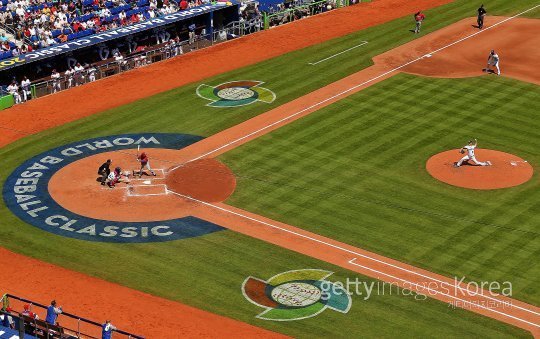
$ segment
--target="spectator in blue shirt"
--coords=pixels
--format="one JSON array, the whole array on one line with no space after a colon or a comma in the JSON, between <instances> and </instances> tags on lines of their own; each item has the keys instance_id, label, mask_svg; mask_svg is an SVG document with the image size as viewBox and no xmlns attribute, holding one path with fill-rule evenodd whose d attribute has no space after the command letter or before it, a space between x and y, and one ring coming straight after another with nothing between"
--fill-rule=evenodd
<instances>
[{"instance_id":1,"label":"spectator in blue shirt","mask_svg":"<svg viewBox=\"0 0 540 339\"><path fill-rule=\"evenodd\" d=\"M57 325L57 321L58 315L62 313L62 307L56 307L56 302L57 301L53 300L50 305L47 309L47 313L45 321L50 324L55 325Z\"/></svg>"},{"instance_id":2,"label":"spectator in blue shirt","mask_svg":"<svg viewBox=\"0 0 540 339\"><path fill-rule=\"evenodd\" d=\"M102 339L111 339L112 337L112 332L116 330L116 327L111 324L110 320L106 320L106 321L102 326Z\"/></svg>"}]
</instances>

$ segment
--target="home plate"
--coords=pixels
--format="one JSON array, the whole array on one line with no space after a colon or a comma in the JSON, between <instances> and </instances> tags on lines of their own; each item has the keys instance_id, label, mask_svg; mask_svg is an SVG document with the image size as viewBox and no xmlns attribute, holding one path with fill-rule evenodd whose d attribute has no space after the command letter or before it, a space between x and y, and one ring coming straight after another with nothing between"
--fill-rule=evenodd
<instances>
[{"instance_id":1,"label":"home plate","mask_svg":"<svg viewBox=\"0 0 540 339\"><path fill-rule=\"evenodd\" d=\"M151 180L146 180L142 182L144 183L142 184L144 184L148 185L152 183Z\"/></svg>"}]
</instances>

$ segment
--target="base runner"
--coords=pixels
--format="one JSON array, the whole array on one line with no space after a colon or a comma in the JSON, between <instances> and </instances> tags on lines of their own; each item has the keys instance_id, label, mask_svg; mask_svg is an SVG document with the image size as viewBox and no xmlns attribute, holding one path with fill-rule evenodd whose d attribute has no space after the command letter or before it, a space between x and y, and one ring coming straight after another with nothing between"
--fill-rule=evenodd
<instances>
[{"instance_id":1,"label":"base runner","mask_svg":"<svg viewBox=\"0 0 540 339\"><path fill-rule=\"evenodd\" d=\"M466 162L471 161L475 164L481 166L488 166L492 165L490 161L482 162L478 161L475 157L475 149L477 146L477 141L475 138L474 140L470 140L467 145L463 146L460 151L461 154L468 153L464 156L456 163L454 165L456 168L461 166L463 162L468 161Z\"/></svg>"},{"instance_id":2,"label":"base runner","mask_svg":"<svg viewBox=\"0 0 540 339\"><path fill-rule=\"evenodd\" d=\"M139 172L139 178L141 178L143 173L144 173L144 168L148 169L154 177L155 176L156 176L155 172L151 169L148 156L147 156L145 152L143 152L138 156L137 157L137 161L139 161L141 165Z\"/></svg>"}]
</instances>

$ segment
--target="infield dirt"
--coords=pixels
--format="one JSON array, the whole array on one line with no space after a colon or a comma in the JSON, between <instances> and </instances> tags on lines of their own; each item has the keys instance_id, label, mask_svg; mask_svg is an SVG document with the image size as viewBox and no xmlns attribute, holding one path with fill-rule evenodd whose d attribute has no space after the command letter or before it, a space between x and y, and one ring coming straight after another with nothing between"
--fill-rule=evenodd
<instances>
[{"instance_id":1,"label":"infield dirt","mask_svg":"<svg viewBox=\"0 0 540 339\"><path fill-rule=\"evenodd\" d=\"M358 14L364 10L360 7L352 7L300 22L299 25L306 25L305 32L296 26L286 26L227 44L131 72L15 107L3 113L0 124L13 129L1 137L0 144L4 145L28 134L66 123L88 115L172 88L313 44L365 27L408 14L419 6L418 2L410 4L399 1L376 1L368 5L366 21L360 20ZM26 273L10 265L5 265L4 284L11 287L8 292L39 300L53 289L67 303L80 305L80 315L99 319L105 314L114 314L118 325L142 334L149 333L164 337L174 328L183 328L188 336L221 336L232 333L236 336L252 335L272 336L276 334L236 321L201 311L194 312L190 307L148 295L89 277L0 249L2 261L21 260L29 269ZM278 223L286 232L277 232L273 229L261 229L256 221L244 219L243 228L234 229L239 217L217 213L215 206L228 209L238 214L246 214L253 219L260 218L267 223L276 223L221 204L210 206L203 203L205 199L197 199L193 210L220 224L235 230L364 274L386 280L379 272L405 277L409 281L418 281L419 274L443 281L447 279L334 241ZM218 151L214 150L243 136L248 131L255 131L325 99L390 70L395 65L430 52L437 46L444 46L448 38L435 33L398 48L401 52L394 55L385 53L385 63L377 62L374 66L216 135L185 149L182 158L211 152L212 157L312 112L366 87L362 86L346 93L284 121ZM163 309L123 308L124 317L117 317L118 308L102 308L103 299L90 292L81 295L80 290L103 290L102 297L114 294L117 301L133 300L133 304L146 303L166 305L168 314L178 311L178 316L170 318L169 328L150 321L149 317L163 316ZM215 60L222 53L226 53L229 59L232 50L246 58L236 58L222 69L208 68L204 71L205 61ZM355 15L355 21L341 31L323 29L326 25L332 25L341 12L344 17ZM538 335L537 328L499 314L480 310L478 312L532 331ZM192 63L194 73L180 78L169 69L177 62ZM315 248L307 237L353 251L354 256L338 251ZM267 50L250 48L256 39L269 39L275 47L274 55L268 55ZM458 27L440 31L454 34L451 39L471 33L463 22L457 23ZM539 319L530 312L513 307L508 313L537 323ZM490 50L489 34L500 34L493 32L485 32L482 49ZM467 76L480 75L483 62L469 70ZM360 255L373 256L386 264L374 264L367 259L358 259ZM538 312L536 307L512 300L513 305ZM448 1L423 1L422 8L442 4ZM292 31L307 34L297 41L290 39ZM170 83L154 75L160 73L170 75ZM118 94L115 98L106 95L113 86ZM302 236L291 240L289 236L291 231ZM334 34L312 34L311 29ZM408 72L426 72L411 66ZM105 99L95 100L97 90ZM55 275L57 280L38 279ZM147 83L149 88L141 89L140 83ZM383 15L370 15L382 9ZM253 55L246 54L246 47L253 51ZM441 296L439 300L448 301L448 296ZM503 73L505 58L501 55ZM207 321L206 326L201 324L202 317ZM286 32L288 39L280 40ZM468 301L477 301L478 295ZM287 41L281 45L275 41ZM185 320L193 316L193 322ZM536 76L531 82L539 81ZM516 66L515 75L520 72ZM424 64L425 59L416 64ZM513 63L506 58L508 65ZM77 280L80 284L70 283ZM35 278L28 281L30 275Z\"/></svg>"}]
</instances>

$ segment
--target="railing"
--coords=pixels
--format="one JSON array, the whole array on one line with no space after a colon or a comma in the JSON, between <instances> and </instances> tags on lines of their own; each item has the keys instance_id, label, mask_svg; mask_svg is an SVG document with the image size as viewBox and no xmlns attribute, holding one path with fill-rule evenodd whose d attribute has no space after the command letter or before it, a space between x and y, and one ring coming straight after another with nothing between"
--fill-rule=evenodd
<instances>
[{"instance_id":1,"label":"railing","mask_svg":"<svg viewBox=\"0 0 540 339\"><path fill-rule=\"evenodd\" d=\"M362 2L367 2L371 0L295 0L290 4L289 8L285 9L271 10L263 13L263 28L267 29L274 26L297 20L296 16L299 15L302 17L315 15L333 9L343 7Z\"/></svg>"},{"instance_id":2,"label":"railing","mask_svg":"<svg viewBox=\"0 0 540 339\"><path fill-rule=\"evenodd\" d=\"M228 24L218 31L214 31L212 40L215 42L220 42L228 39L228 36L231 36L235 38L256 32L260 31L263 27L262 24L262 20L259 18L249 20L235 21Z\"/></svg>"},{"instance_id":3,"label":"railing","mask_svg":"<svg viewBox=\"0 0 540 339\"><path fill-rule=\"evenodd\" d=\"M33 307L41 308L47 311L47 306L36 302L9 294L2 295L2 306L0 312L13 318L15 324L20 337L24 339L24 333L31 334L38 337L36 333L38 330L40 333L39 337L47 338L51 338L70 337L75 337L81 339L96 339L101 337L101 332L102 324L91 320L80 317L70 313L65 312L61 313L62 319L69 324L60 326L48 324L42 320L32 319L26 316L23 316L21 312L7 312L6 310L14 299L20 304L25 303ZM140 336L118 329L113 332L131 339L144 339L144 337ZM84 325L91 326L83 330L80 328ZM63 336L59 335L62 333L66 334ZM76 329L72 328L74 325Z\"/></svg>"},{"instance_id":4,"label":"railing","mask_svg":"<svg viewBox=\"0 0 540 339\"><path fill-rule=\"evenodd\" d=\"M146 51L137 53L125 58L121 63L110 59L96 67L95 80L97 80L130 70L145 66L152 63L157 62L188 53L193 50L201 49L224 41L219 39L219 36L225 34L227 40L227 32L234 30L242 35L250 33L246 26L239 25L216 31L215 31L212 37L208 34L197 36L194 42L190 44L188 39L179 43L181 47L177 49L171 48L169 44L165 43L151 47ZM48 78L43 80L38 80L31 85L31 97L34 98L40 97L73 87L82 85L91 81L87 71L79 75L73 76L71 81L68 77L62 76L56 80Z\"/></svg>"}]
</instances>

